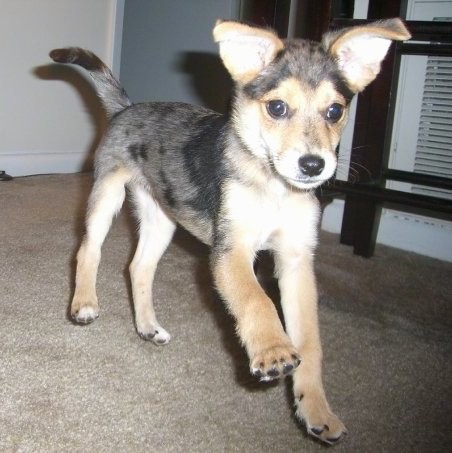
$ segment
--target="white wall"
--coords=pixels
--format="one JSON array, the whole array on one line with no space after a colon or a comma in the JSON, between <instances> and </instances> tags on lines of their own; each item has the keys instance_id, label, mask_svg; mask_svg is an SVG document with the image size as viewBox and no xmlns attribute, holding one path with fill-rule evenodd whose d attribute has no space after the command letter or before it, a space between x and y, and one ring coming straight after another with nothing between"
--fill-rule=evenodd
<instances>
[{"instance_id":1,"label":"white wall","mask_svg":"<svg viewBox=\"0 0 452 453\"><path fill-rule=\"evenodd\" d=\"M218 56L218 46L212 40L212 30L217 19L237 19L240 11L240 0L132 0L125 3L123 43L121 59L121 81L133 102L152 100L163 101L181 101L209 106L214 109L223 110L229 99L229 78Z\"/></svg>"},{"instance_id":2,"label":"white wall","mask_svg":"<svg viewBox=\"0 0 452 453\"><path fill-rule=\"evenodd\" d=\"M79 171L89 155L98 131L91 115L98 116L99 112L95 105L87 105L83 98L92 99L87 93L88 85L71 70L59 70L47 66L50 62L48 54L52 48L74 45L91 49L109 64L119 67L119 61L113 61L113 56L117 57L121 34L123 0L1 0L0 13L0 79L0 169L14 176L31 174Z\"/></svg>"}]
</instances>

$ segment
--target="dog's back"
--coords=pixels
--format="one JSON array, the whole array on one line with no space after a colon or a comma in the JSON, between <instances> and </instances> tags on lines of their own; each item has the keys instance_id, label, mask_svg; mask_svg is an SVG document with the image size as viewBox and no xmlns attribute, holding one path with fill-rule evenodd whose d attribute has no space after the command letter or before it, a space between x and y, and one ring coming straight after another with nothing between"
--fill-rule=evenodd
<instances>
[{"instance_id":1,"label":"dog's back","mask_svg":"<svg viewBox=\"0 0 452 453\"><path fill-rule=\"evenodd\" d=\"M96 172L107 173L119 164L133 173L134 181L146 186L150 186L152 194L163 208L168 211L175 220L205 243L211 244L214 216L217 211L220 200L220 180L225 177L224 158L226 126L227 119L222 115L205 108L182 103L164 102L151 102L133 105L121 111L113 117L106 133L103 144L96 156Z\"/></svg>"},{"instance_id":2,"label":"dog's back","mask_svg":"<svg viewBox=\"0 0 452 453\"><path fill-rule=\"evenodd\" d=\"M214 213L218 211L219 197L219 180L224 177L225 128L227 120L223 115L202 107L176 102L153 102L132 104L124 89L108 67L92 52L79 48L54 49L49 55L55 62L76 64L88 70L95 85L96 91L110 119L102 144L96 153L95 160L96 177L101 178L120 166L130 171L134 182L151 187L152 194L165 209L170 212L173 218L205 243L211 244Z\"/></svg>"}]
</instances>

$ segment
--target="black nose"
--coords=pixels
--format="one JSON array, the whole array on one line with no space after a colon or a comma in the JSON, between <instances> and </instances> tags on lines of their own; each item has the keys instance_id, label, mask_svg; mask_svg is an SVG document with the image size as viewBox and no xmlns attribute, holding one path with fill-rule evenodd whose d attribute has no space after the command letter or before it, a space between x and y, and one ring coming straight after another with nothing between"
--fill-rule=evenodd
<instances>
[{"instance_id":1,"label":"black nose","mask_svg":"<svg viewBox=\"0 0 452 453\"><path fill-rule=\"evenodd\" d=\"M320 175L323 170L325 166L325 161L321 157L311 154L307 154L307 155L300 157L298 163L300 169L304 176L305 175L311 177Z\"/></svg>"}]
</instances>

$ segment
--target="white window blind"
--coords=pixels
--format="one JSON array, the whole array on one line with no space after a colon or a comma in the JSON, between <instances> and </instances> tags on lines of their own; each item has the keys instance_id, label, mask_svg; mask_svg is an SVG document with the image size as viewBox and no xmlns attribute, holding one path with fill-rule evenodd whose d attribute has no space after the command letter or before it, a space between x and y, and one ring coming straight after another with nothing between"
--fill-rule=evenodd
<instances>
[{"instance_id":1,"label":"white window blind","mask_svg":"<svg viewBox=\"0 0 452 453\"><path fill-rule=\"evenodd\" d=\"M439 57L429 56L427 62L423 94L414 167L414 171L432 175L452 178L452 57ZM452 199L451 191L412 185L412 192Z\"/></svg>"}]
</instances>

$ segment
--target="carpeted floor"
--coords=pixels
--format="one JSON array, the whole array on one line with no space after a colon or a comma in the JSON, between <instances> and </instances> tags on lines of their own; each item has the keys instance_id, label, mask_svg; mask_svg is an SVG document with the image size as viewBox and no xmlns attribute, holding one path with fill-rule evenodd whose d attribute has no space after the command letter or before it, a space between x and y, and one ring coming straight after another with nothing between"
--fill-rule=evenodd
<instances>
[{"instance_id":1,"label":"carpeted floor","mask_svg":"<svg viewBox=\"0 0 452 453\"><path fill-rule=\"evenodd\" d=\"M28 177L0 183L0 452L190 452L321 451L327 448L307 437L292 415L290 390L287 384L259 384L249 375L247 359L237 341L231 320L214 294L207 266L207 249L183 233L179 233L163 259L157 275L155 289L159 319L172 336L172 343L160 348L140 339L134 331L127 270L135 242L130 217L121 214L106 240L98 282L98 294L102 309L100 318L92 325L82 327L72 324L66 316L73 285L74 256L83 228L84 207L92 179L89 174ZM452 449L452 264L378 246L375 257L369 260L354 256L350 248L339 245L337 236L322 233L317 259L317 271L321 297L320 318L324 352L324 377L330 403L347 425L350 435L333 450L339 452L444 452ZM271 291L275 284L268 276L268 263L264 262L261 273Z\"/></svg>"}]
</instances>

